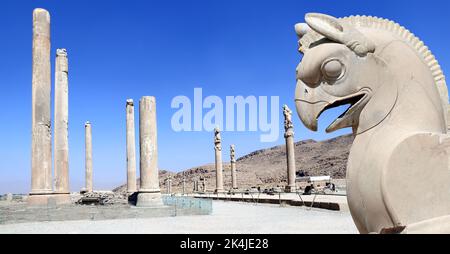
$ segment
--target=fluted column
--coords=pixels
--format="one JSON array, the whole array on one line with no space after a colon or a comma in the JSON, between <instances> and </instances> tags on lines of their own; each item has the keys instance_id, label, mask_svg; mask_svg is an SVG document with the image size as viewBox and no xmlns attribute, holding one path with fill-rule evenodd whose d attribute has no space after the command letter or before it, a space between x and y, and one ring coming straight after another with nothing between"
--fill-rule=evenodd
<instances>
[{"instance_id":1,"label":"fluted column","mask_svg":"<svg viewBox=\"0 0 450 254\"><path fill-rule=\"evenodd\" d=\"M136 206L153 206L162 205L161 194L159 184L158 160L157 139L156 103L155 97L149 96L145 96L140 99L139 108L140 113L139 120L140 144L140 187Z\"/></svg>"},{"instance_id":2,"label":"fluted column","mask_svg":"<svg viewBox=\"0 0 450 254\"><path fill-rule=\"evenodd\" d=\"M92 131L91 124L88 120L85 124L85 169L86 173L85 177L86 183L86 187L85 187L87 192L92 192L93 190L93 179L92 152Z\"/></svg>"},{"instance_id":3,"label":"fluted column","mask_svg":"<svg viewBox=\"0 0 450 254\"><path fill-rule=\"evenodd\" d=\"M31 189L29 203L34 204L47 203L47 195L52 193L52 172L51 168L52 164L51 143L51 118L50 113L51 97L51 76L50 53L50 14L44 9L36 8L33 12L33 32L32 55L32 139L31 144L32 148L31 163Z\"/></svg>"},{"instance_id":4,"label":"fluted column","mask_svg":"<svg viewBox=\"0 0 450 254\"><path fill-rule=\"evenodd\" d=\"M55 100L54 104L55 106L54 113L55 117L54 121L55 125L54 136L54 144L55 148L54 155L55 177L55 193L59 195L59 202L70 203L69 188L69 155L68 132L68 62L66 49L57 49L56 53L55 68Z\"/></svg>"},{"instance_id":5,"label":"fluted column","mask_svg":"<svg viewBox=\"0 0 450 254\"><path fill-rule=\"evenodd\" d=\"M135 138L135 132L134 109L134 104L132 99L128 99L126 102L126 135L127 157L127 194L131 194L137 191L136 167L136 161Z\"/></svg>"},{"instance_id":6,"label":"fluted column","mask_svg":"<svg viewBox=\"0 0 450 254\"><path fill-rule=\"evenodd\" d=\"M219 128L216 127L214 130L215 136L214 140L215 148L215 159L216 179L216 187L215 192L217 193L224 192L223 183L223 173L222 156L221 137Z\"/></svg>"},{"instance_id":7,"label":"fluted column","mask_svg":"<svg viewBox=\"0 0 450 254\"><path fill-rule=\"evenodd\" d=\"M296 192L296 187L295 183L296 179L296 173L294 143L294 138L293 140L294 134L292 120L291 115L292 117L292 112L287 105L283 105L283 113L285 118L284 123L285 132L284 136L286 141L286 145L287 167L287 185L285 189L286 192Z\"/></svg>"},{"instance_id":8,"label":"fluted column","mask_svg":"<svg viewBox=\"0 0 450 254\"><path fill-rule=\"evenodd\" d=\"M230 147L230 157L231 171L232 185L232 189L237 189L237 183L236 166L235 151L235 147L236 146L232 145Z\"/></svg>"}]
</instances>

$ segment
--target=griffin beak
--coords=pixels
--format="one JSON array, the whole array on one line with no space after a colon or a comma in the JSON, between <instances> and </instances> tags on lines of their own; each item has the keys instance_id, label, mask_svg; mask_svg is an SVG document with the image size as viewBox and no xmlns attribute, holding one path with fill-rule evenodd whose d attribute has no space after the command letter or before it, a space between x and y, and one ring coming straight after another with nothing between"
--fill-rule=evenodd
<instances>
[{"instance_id":1,"label":"griffin beak","mask_svg":"<svg viewBox=\"0 0 450 254\"><path fill-rule=\"evenodd\" d=\"M314 98L316 97L314 93L315 89L310 89L300 80L298 80L297 83L295 94L296 109L299 116L302 122L309 130L313 131L317 131L318 127L318 123L317 119L329 103L326 101L315 101Z\"/></svg>"},{"instance_id":2,"label":"griffin beak","mask_svg":"<svg viewBox=\"0 0 450 254\"><path fill-rule=\"evenodd\" d=\"M318 128L318 122L317 120L323 112L329 109L348 104L351 106L344 112L327 127L325 131L329 133L342 128L351 127L358 123L360 114L362 109L368 101L370 93L369 89L363 89L355 93L345 97L335 97L327 94L320 90L308 88L301 80L297 80L296 97L295 99L297 112L303 124L309 129L316 132Z\"/></svg>"}]
</instances>

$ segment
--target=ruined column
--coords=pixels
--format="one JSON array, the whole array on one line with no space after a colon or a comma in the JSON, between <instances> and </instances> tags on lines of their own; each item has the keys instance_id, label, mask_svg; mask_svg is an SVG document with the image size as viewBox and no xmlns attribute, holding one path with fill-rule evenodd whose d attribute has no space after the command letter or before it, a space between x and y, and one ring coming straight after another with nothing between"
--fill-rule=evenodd
<instances>
[{"instance_id":1,"label":"ruined column","mask_svg":"<svg viewBox=\"0 0 450 254\"><path fill-rule=\"evenodd\" d=\"M92 163L92 131L91 124L88 120L85 124L85 164L86 176L85 174L86 180L86 187L85 187L87 192L92 192L93 190L93 185L92 174L93 170Z\"/></svg>"},{"instance_id":2,"label":"ruined column","mask_svg":"<svg viewBox=\"0 0 450 254\"><path fill-rule=\"evenodd\" d=\"M170 176L167 180L167 194L171 194L172 192L172 180Z\"/></svg>"},{"instance_id":3,"label":"ruined column","mask_svg":"<svg viewBox=\"0 0 450 254\"><path fill-rule=\"evenodd\" d=\"M140 150L140 187L137 199L137 206L155 206L162 205L161 194L159 184L158 160L157 141L157 137L156 104L155 97L151 96L145 96L140 99L139 108L140 114L139 118Z\"/></svg>"},{"instance_id":4,"label":"ruined column","mask_svg":"<svg viewBox=\"0 0 450 254\"><path fill-rule=\"evenodd\" d=\"M186 188L185 184L186 186L185 176L183 173L182 186L182 194L185 195L186 193L185 186Z\"/></svg>"},{"instance_id":5,"label":"ruined column","mask_svg":"<svg viewBox=\"0 0 450 254\"><path fill-rule=\"evenodd\" d=\"M52 194L52 167L51 140L51 118L50 114L51 110L51 76L50 53L50 16L47 10L38 8L33 10L33 28L32 63L32 139L31 143L32 147L31 164L31 189L30 196L28 200L29 204L46 204L50 194Z\"/></svg>"},{"instance_id":6,"label":"ruined column","mask_svg":"<svg viewBox=\"0 0 450 254\"><path fill-rule=\"evenodd\" d=\"M202 182L202 191L205 192L206 192L206 179L207 178L203 177Z\"/></svg>"},{"instance_id":7,"label":"ruined column","mask_svg":"<svg viewBox=\"0 0 450 254\"><path fill-rule=\"evenodd\" d=\"M232 185L232 189L236 189L238 188L237 185L236 166L235 151L235 147L236 146L232 145L230 147L230 155L231 171Z\"/></svg>"},{"instance_id":8,"label":"ruined column","mask_svg":"<svg viewBox=\"0 0 450 254\"><path fill-rule=\"evenodd\" d=\"M193 189L194 192L198 192L199 191L198 184L198 180L194 180L194 184Z\"/></svg>"},{"instance_id":9,"label":"ruined column","mask_svg":"<svg viewBox=\"0 0 450 254\"><path fill-rule=\"evenodd\" d=\"M293 125L291 115L292 117L292 112L287 105L283 105L283 112L285 120L284 121L285 134L284 135L286 142L287 169L287 185L285 188L285 192L296 192L296 187L295 183L296 179L295 156L293 135L294 137Z\"/></svg>"},{"instance_id":10,"label":"ruined column","mask_svg":"<svg viewBox=\"0 0 450 254\"><path fill-rule=\"evenodd\" d=\"M54 122L55 126L54 133L54 143L55 147L54 154L55 178L55 194L57 194L59 203L71 203L69 187L69 163L68 126L68 62L66 49L57 49L56 53L55 68L55 83Z\"/></svg>"},{"instance_id":11,"label":"ruined column","mask_svg":"<svg viewBox=\"0 0 450 254\"><path fill-rule=\"evenodd\" d=\"M134 110L134 104L132 99L128 99L126 102L126 134L127 156L127 191L128 195L132 194L137 191L136 167L136 161L135 138L135 133Z\"/></svg>"},{"instance_id":12,"label":"ruined column","mask_svg":"<svg viewBox=\"0 0 450 254\"><path fill-rule=\"evenodd\" d=\"M217 126L214 130L215 136L214 140L215 148L215 159L216 179L216 186L215 193L217 193L224 192L223 185L223 176L222 159L221 144L221 140L220 131L218 127Z\"/></svg>"}]
</instances>

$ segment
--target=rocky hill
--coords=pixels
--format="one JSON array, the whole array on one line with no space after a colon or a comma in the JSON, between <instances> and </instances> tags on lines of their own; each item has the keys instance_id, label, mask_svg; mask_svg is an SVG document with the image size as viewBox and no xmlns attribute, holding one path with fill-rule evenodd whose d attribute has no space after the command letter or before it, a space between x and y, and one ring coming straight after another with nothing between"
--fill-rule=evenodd
<instances>
[{"instance_id":1,"label":"rocky hill","mask_svg":"<svg viewBox=\"0 0 450 254\"><path fill-rule=\"evenodd\" d=\"M306 175L330 175L336 179L345 178L346 164L349 152L353 139L353 135L346 135L319 142L312 140L299 141L295 143L295 150L297 174L302 173ZM255 186L260 186L264 188L278 186L284 186L286 182L286 157L285 146L281 145L266 149L258 150L237 159L237 179L239 188L244 189ZM160 184L162 192L165 193L166 187L164 180L170 175L172 178L172 188L174 192L181 192L183 173L186 177L186 191L191 192L193 188L193 181L205 176L207 185L207 190L213 190L215 185L215 176L214 163L196 167L180 172L176 173L165 170L160 170ZM231 172L229 163L223 163L224 175L224 185L225 189L229 189L231 185ZM126 184L115 189L113 191L124 193L126 190Z\"/></svg>"}]
</instances>

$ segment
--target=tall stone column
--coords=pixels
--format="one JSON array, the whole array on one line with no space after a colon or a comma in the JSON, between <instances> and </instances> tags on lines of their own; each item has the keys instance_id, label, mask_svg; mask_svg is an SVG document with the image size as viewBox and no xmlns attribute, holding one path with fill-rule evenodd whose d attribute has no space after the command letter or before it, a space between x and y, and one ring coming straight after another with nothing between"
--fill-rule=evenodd
<instances>
[{"instance_id":1,"label":"tall stone column","mask_svg":"<svg viewBox=\"0 0 450 254\"><path fill-rule=\"evenodd\" d=\"M69 187L69 156L68 133L68 62L66 49L57 49L56 53L55 68L55 83L54 122L55 126L54 133L54 143L55 147L54 154L55 178L55 194L57 194L59 203L71 203Z\"/></svg>"},{"instance_id":2,"label":"tall stone column","mask_svg":"<svg viewBox=\"0 0 450 254\"><path fill-rule=\"evenodd\" d=\"M224 192L223 183L223 176L222 159L222 155L221 138L220 131L218 127L217 126L214 130L215 136L214 140L215 148L215 159L216 179L216 186L215 193L217 193Z\"/></svg>"},{"instance_id":3,"label":"tall stone column","mask_svg":"<svg viewBox=\"0 0 450 254\"><path fill-rule=\"evenodd\" d=\"M206 179L203 175L203 177L200 177L201 186L200 188L201 192L206 192Z\"/></svg>"},{"instance_id":4,"label":"tall stone column","mask_svg":"<svg viewBox=\"0 0 450 254\"><path fill-rule=\"evenodd\" d=\"M127 192L129 195L137 191L136 167L136 161L135 138L135 132L134 109L134 104L132 99L128 99L126 102L126 134L127 156Z\"/></svg>"},{"instance_id":5,"label":"tall stone column","mask_svg":"<svg viewBox=\"0 0 450 254\"><path fill-rule=\"evenodd\" d=\"M186 188L185 190L186 184L186 182L184 174L183 173L182 186L182 193L183 195L186 194Z\"/></svg>"},{"instance_id":6,"label":"tall stone column","mask_svg":"<svg viewBox=\"0 0 450 254\"><path fill-rule=\"evenodd\" d=\"M137 199L137 206L158 206L162 204L161 194L159 184L158 160L157 139L156 100L155 102L155 97L149 96L145 96L140 99L139 108L140 114L139 118L140 142L140 187Z\"/></svg>"},{"instance_id":7,"label":"tall stone column","mask_svg":"<svg viewBox=\"0 0 450 254\"><path fill-rule=\"evenodd\" d=\"M193 187L193 191L196 192L198 191L198 180L194 180Z\"/></svg>"},{"instance_id":8,"label":"tall stone column","mask_svg":"<svg viewBox=\"0 0 450 254\"><path fill-rule=\"evenodd\" d=\"M230 147L230 158L232 182L232 189L236 189L238 188L237 185L236 166L235 151L235 147L236 146L232 145Z\"/></svg>"},{"instance_id":9,"label":"tall stone column","mask_svg":"<svg viewBox=\"0 0 450 254\"><path fill-rule=\"evenodd\" d=\"M31 191L28 200L29 204L45 204L48 202L49 194L52 194L52 168L51 134L51 96L51 76L50 53L50 16L47 10L38 8L33 10L33 34L32 57L32 139L31 143L32 147L31 172Z\"/></svg>"},{"instance_id":10,"label":"tall stone column","mask_svg":"<svg viewBox=\"0 0 450 254\"><path fill-rule=\"evenodd\" d=\"M294 142L293 138L294 136L293 125L291 115L292 117L292 112L287 105L283 105L283 112L285 120L284 121L285 134L284 135L286 142L287 169L287 185L285 189L286 192L296 192L296 186L295 184L296 178L295 153L294 148Z\"/></svg>"},{"instance_id":11,"label":"tall stone column","mask_svg":"<svg viewBox=\"0 0 450 254\"><path fill-rule=\"evenodd\" d=\"M86 187L85 187L87 192L92 192L93 190L93 180L92 173L93 175L92 156L92 131L91 124L88 120L85 124L85 164L86 176L85 174L86 180Z\"/></svg>"},{"instance_id":12,"label":"tall stone column","mask_svg":"<svg viewBox=\"0 0 450 254\"><path fill-rule=\"evenodd\" d=\"M170 176L167 180L167 193L170 194L172 193L172 179Z\"/></svg>"}]
</instances>

